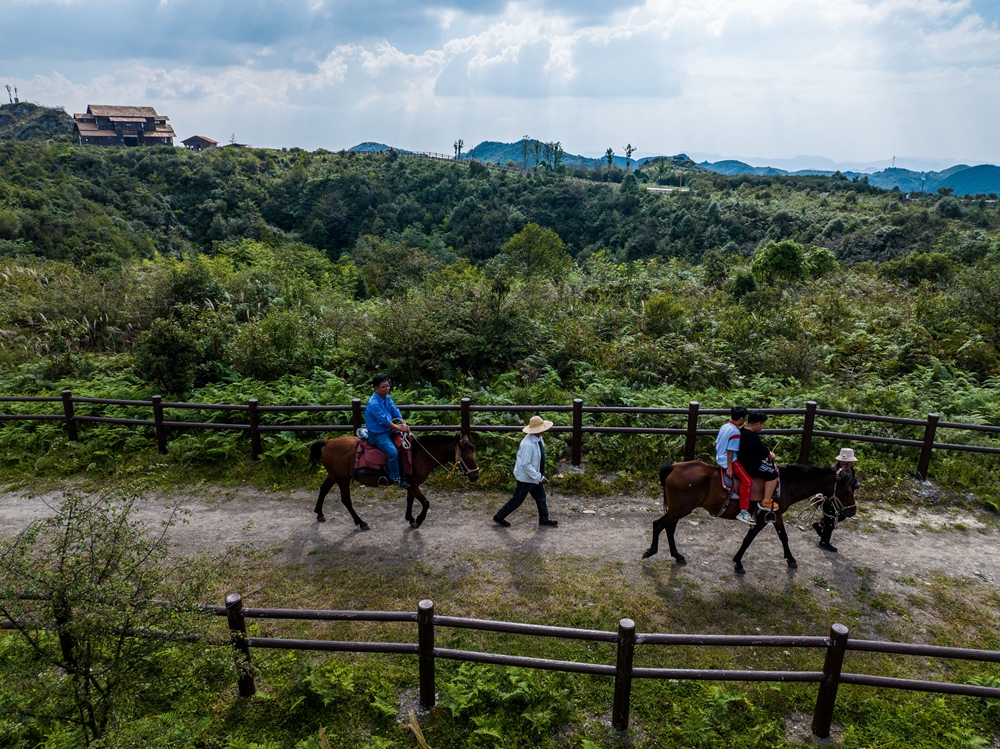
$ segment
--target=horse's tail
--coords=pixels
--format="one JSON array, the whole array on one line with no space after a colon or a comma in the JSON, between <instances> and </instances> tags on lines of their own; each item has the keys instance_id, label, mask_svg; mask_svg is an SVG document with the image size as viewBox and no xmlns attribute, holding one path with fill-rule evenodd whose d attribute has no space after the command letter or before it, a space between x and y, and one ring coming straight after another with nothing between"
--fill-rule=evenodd
<instances>
[{"instance_id":1,"label":"horse's tail","mask_svg":"<svg viewBox=\"0 0 1000 749\"><path fill-rule=\"evenodd\" d=\"M320 461L327 441L325 440L317 440L311 444L310 451L310 465L312 468L316 468Z\"/></svg>"},{"instance_id":2,"label":"horse's tail","mask_svg":"<svg viewBox=\"0 0 1000 749\"><path fill-rule=\"evenodd\" d=\"M663 463L660 468L659 472L660 482L663 489L664 503L664 508L666 509L668 504L666 484L666 480L675 465L671 463Z\"/></svg>"},{"instance_id":3,"label":"horse's tail","mask_svg":"<svg viewBox=\"0 0 1000 749\"><path fill-rule=\"evenodd\" d=\"M674 465L673 463L663 463L659 469L659 473L660 481L661 485L665 485L665 481L667 477L673 469Z\"/></svg>"}]
</instances>

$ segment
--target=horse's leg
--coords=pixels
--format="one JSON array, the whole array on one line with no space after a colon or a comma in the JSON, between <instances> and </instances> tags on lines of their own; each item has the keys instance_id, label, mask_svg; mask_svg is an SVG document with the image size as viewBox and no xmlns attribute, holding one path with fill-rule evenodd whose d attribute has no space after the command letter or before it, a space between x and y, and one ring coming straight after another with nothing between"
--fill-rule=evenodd
<instances>
[{"instance_id":1,"label":"horse's leg","mask_svg":"<svg viewBox=\"0 0 1000 749\"><path fill-rule=\"evenodd\" d=\"M356 525L362 530L369 530L368 524L361 519L354 509L350 495L350 479L347 479L339 484L342 503L348 511Z\"/></svg>"},{"instance_id":2,"label":"horse's leg","mask_svg":"<svg viewBox=\"0 0 1000 749\"><path fill-rule=\"evenodd\" d=\"M406 505L406 510L404 518L413 528L414 522L412 511L414 497L412 485L411 488L407 490Z\"/></svg>"},{"instance_id":3,"label":"horse's leg","mask_svg":"<svg viewBox=\"0 0 1000 749\"><path fill-rule=\"evenodd\" d=\"M741 547L733 559L735 572L738 574L744 574L745 570L741 561L744 554L755 538L766 525L759 519L756 525L749 529L745 537Z\"/></svg>"},{"instance_id":4,"label":"horse's leg","mask_svg":"<svg viewBox=\"0 0 1000 749\"><path fill-rule=\"evenodd\" d=\"M323 483L320 488L316 505L314 509L318 522L325 522L325 517L322 511L325 498L334 483L332 478L328 477Z\"/></svg>"},{"instance_id":5,"label":"horse's leg","mask_svg":"<svg viewBox=\"0 0 1000 749\"><path fill-rule=\"evenodd\" d=\"M686 558L678 553L675 543L675 530L680 518L674 518L668 520L665 525L668 539L671 556L675 559L677 565L682 565L686 564Z\"/></svg>"},{"instance_id":6,"label":"horse's leg","mask_svg":"<svg viewBox=\"0 0 1000 749\"><path fill-rule=\"evenodd\" d=\"M642 558L645 559L650 557L658 553L658 539L660 534L664 529L668 520L668 514L665 514L653 522L653 535L650 547L643 553Z\"/></svg>"},{"instance_id":7,"label":"horse's leg","mask_svg":"<svg viewBox=\"0 0 1000 749\"><path fill-rule=\"evenodd\" d=\"M676 548L674 532L679 519L670 517L669 512L658 519L653 524L653 536L651 545L644 554L642 558L648 558L658 553L658 539L661 532L666 529L671 555L679 566L686 564L686 560L684 556L679 554Z\"/></svg>"},{"instance_id":8,"label":"horse's leg","mask_svg":"<svg viewBox=\"0 0 1000 749\"><path fill-rule=\"evenodd\" d=\"M779 517L775 524L775 528L783 547L784 557L789 568L796 569L797 563L790 550L787 533L783 523L783 518Z\"/></svg>"},{"instance_id":9,"label":"horse's leg","mask_svg":"<svg viewBox=\"0 0 1000 749\"><path fill-rule=\"evenodd\" d=\"M422 507L421 511L415 520L410 524L414 528L419 528L425 519L429 508L429 502L421 491L418 485L413 485L412 488L413 495L421 502Z\"/></svg>"}]
</instances>

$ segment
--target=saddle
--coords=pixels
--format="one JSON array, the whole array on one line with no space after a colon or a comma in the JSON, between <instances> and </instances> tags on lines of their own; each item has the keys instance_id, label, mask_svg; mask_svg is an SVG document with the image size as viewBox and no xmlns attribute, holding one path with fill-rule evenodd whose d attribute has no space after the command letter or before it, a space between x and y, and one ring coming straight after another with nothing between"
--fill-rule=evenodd
<instances>
[{"instance_id":1,"label":"saddle","mask_svg":"<svg viewBox=\"0 0 1000 749\"><path fill-rule=\"evenodd\" d=\"M723 515L728 507L730 502L739 500L740 481L736 475L729 479L724 470L720 465L719 474L723 490L727 493L725 502L717 517ZM750 497L751 505L756 504L760 507L764 494L765 480L757 478L752 478ZM772 496L775 500L781 497L781 483L780 476ZM760 508L766 510L769 508Z\"/></svg>"},{"instance_id":2,"label":"saddle","mask_svg":"<svg viewBox=\"0 0 1000 749\"><path fill-rule=\"evenodd\" d=\"M359 439L356 451L356 458L354 466L354 474L356 478L360 476L375 476L388 478L388 459L384 452L371 444L366 439ZM391 440L398 450L400 475L409 478L412 474L412 447L406 449L402 445L404 436L400 433L391 435Z\"/></svg>"}]
</instances>

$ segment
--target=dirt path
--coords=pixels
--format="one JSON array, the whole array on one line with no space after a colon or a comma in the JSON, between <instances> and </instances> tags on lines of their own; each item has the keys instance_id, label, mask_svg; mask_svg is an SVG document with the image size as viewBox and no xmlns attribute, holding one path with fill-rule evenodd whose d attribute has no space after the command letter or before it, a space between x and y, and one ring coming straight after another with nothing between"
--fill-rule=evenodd
<instances>
[{"instance_id":1,"label":"dirt path","mask_svg":"<svg viewBox=\"0 0 1000 749\"><path fill-rule=\"evenodd\" d=\"M997 550L1000 533L994 518L966 513L907 513L862 507L859 519L843 524L832 538L841 553L833 554L817 549L817 539L804 514L788 519L790 544L800 567L788 571L775 533L762 532L744 558L747 576L736 578L729 560L738 548L745 530L740 523L715 520L701 511L681 521L677 531L678 546L690 564L678 568L670 558L664 535L658 555L646 561L640 559L650 540L652 520L660 514L660 503L652 498L621 496L595 499L563 496L553 492L549 503L559 528L539 528L531 500L511 517L512 529L497 528L489 519L506 497L497 493L469 492L434 493L429 517L419 530L411 530L402 518L406 503L396 490L357 488L354 503L372 529L358 532L338 500L327 501L327 523L318 524L312 512L313 493L301 491L285 493L211 487L153 497L140 505L139 516L156 526L177 502L190 514L170 534L183 554L214 551L245 540L274 553L274 560L320 570L337 561L381 567L411 560L449 576L466 574L460 559L471 553L483 559L510 560L534 555L573 558L590 565L618 564L625 575L656 574L666 583L695 582L703 595L744 587L783 585L795 582L850 594L863 583L874 589L898 592L927 585L936 574L974 578L992 587L998 586ZM58 493L36 495L23 491L0 493L0 536L11 536L59 503Z\"/></svg>"}]
</instances>

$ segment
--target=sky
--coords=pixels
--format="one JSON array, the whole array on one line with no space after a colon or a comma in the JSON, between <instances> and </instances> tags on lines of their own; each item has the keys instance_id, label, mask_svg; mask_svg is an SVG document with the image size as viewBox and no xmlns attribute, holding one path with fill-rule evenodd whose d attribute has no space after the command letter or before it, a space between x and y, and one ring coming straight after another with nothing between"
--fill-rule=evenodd
<instances>
[{"instance_id":1,"label":"sky","mask_svg":"<svg viewBox=\"0 0 1000 749\"><path fill-rule=\"evenodd\" d=\"M568 153L598 154L632 144L640 155L690 153L767 162L807 155L854 164L924 159L936 163L1000 163L1000 0L532 0L524 3L495 0L129 0L0 0L0 84L17 85L22 99L81 113L88 104L149 105L168 116L181 139L196 134L260 146L340 149L371 140L409 149L450 153L460 137L468 148L484 140L514 141L524 136L560 142Z\"/></svg>"}]
</instances>

